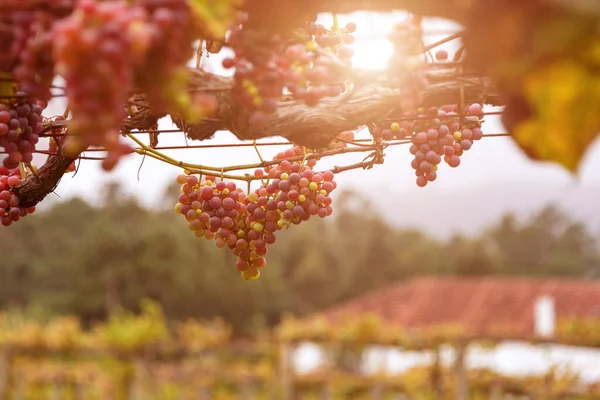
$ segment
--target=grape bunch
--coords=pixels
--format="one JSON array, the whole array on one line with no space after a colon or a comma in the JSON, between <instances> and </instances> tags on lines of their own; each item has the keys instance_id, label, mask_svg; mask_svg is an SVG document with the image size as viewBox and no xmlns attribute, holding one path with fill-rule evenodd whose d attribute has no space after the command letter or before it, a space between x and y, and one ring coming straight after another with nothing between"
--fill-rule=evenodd
<instances>
[{"instance_id":1,"label":"grape bunch","mask_svg":"<svg viewBox=\"0 0 600 400\"><path fill-rule=\"evenodd\" d=\"M137 0L133 1L119 0L107 2L96 0L79 0L73 13L55 24L54 32L54 50L58 70L66 80L66 90L73 121L69 131L75 135L65 143L66 151L77 153L90 146L102 146L109 151L102 165L105 170L112 170L123 155L131 153L131 147L120 141L121 126L127 115L126 103L134 87L147 94L150 100L156 107L169 110L185 116L191 115L189 111L193 109L191 99L187 94L187 76L186 62L191 58L195 31L195 22L187 0ZM205 97L199 98L206 103Z\"/></svg>"},{"instance_id":2,"label":"grape bunch","mask_svg":"<svg viewBox=\"0 0 600 400\"><path fill-rule=\"evenodd\" d=\"M349 130L340 133L328 144L326 148L321 150L335 150L345 148L347 148L349 144L355 140L355 136L353 131Z\"/></svg>"},{"instance_id":3,"label":"grape bunch","mask_svg":"<svg viewBox=\"0 0 600 400\"><path fill-rule=\"evenodd\" d=\"M15 194L11 193L11 188L19 184L22 180L19 168L9 169L3 166L0 166L0 223L4 226L9 226L14 222L20 221L19 219L35 212L35 207L23 208L19 207L20 200Z\"/></svg>"},{"instance_id":4,"label":"grape bunch","mask_svg":"<svg viewBox=\"0 0 600 400\"><path fill-rule=\"evenodd\" d=\"M375 143L380 143L392 140L406 140L411 142L410 153L414 156L410 166L415 170L417 186L424 187L428 183L436 180L438 167L442 160L452 168L459 167L461 155L472 147L474 141L480 140L483 136L481 128L481 119L484 115L482 105L477 103L466 105L462 117L458 114L458 105L449 105L440 107L422 108L415 111L409 111L392 118L393 122L386 121L375 124L370 128Z\"/></svg>"},{"instance_id":5,"label":"grape bunch","mask_svg":"<svg viewBox=\"0 0 600 400\"><path fill-rule=\"evenodd\" d=\"M7 155L2 162L3 167L10 169L18 168L20 162L28 164L32 161L34 151L39 139L39 135L43 129L41 114L46 105L43 101L36 101L23 92L19 91L12 102L0 103L0 146Z\"/></svg>"},{"instance_id":6,"label":"grape bunch","mask_svg":"<svg viewBox=\"0 0 600 400\"><path fill-rule=\"evenodd\" d=\"M177 182L182 185L180 197L175 209L186 218L190 229L196 236L215 241L217 248L229 248L237 258L236 267L244 280L257 279L260 275L260 270L266 266L267 246L276 242L276 232L308 220L312 216L326 217L332 214L330 193L336 188L333 171L318 173L313 170L317 159L311 158L304 161L295 161L300 158L304 158L304 149L297 146L278 154L275 158L276 163L255 171L255 177L261 180L262 184L255 190L246 194L232 182L218 181L215 177L205 176L202 180L192 174L182 174L177 177Z\"/></svg>"},{"instance_id":7,"label":"grape bunch","mask_svg":"<svg viewBox=\"0 0 600 400\"><path fill-rule=\"evenodd\" d=\"M454 168L460 166L460 156L472 147L474 141L480 140L483 136L480 119L483 114L481 104L472 104L465 107L463 123L457 112L457 106L444 106L440 108L434 107L427 110L419 109L424 113L411 113L412 120L404 122L402 129L414 132L410 138L411 142L410 153L415 156L410 165L415 171L417 177L416 182L419 187L425 187L427 183L436 181L438 166L443 159L450 167Z\"/></svg>"},{"instance_id":8,"label":"grape bunch","mask_svg":"<svg viewBox=\"0 0 600 400\"><path fill-rule=\"evenodd\" d=\"M426 76L426 62L424 54L424 48L422 40L423 34L421 17L413 16L412 18L402 23L396 24L389 38L392 42L394 47L394 52L389 65L390 82L402 88L406 95L401 108L407 110L416 108L421 102L421 90L426 87L428 83Z\"/></svg>"},{"instance_id":9,"label":"grape bunch","mask_svg":"<svg viewBox=\"0 0 600 400\"><path fill-rule=\"evenodd\" d=\"M189 228L196 236L212 239L222 228L237 233L238 222L244 194L233 182L216 181L214 177L208 177L201 182L196 175L181 175L176 178L178 183L182 184L177 210L186 217L189 222ZM229 237L229 232L223 231L222 236L226 241Z\"/></svg>"},{"instance_id":10,"label":"grape bunch","mask_svg":"<svg viewBox=\"0 0 600 400\"><path fill-rule=\"evenodd\" d=\"M348 60L352 57L351 49L340 44L339 37L328 35L324 29L312 22L308 23L304 35L308 38L306 43L289 44L285 38L275 35L256 37L257 31L253 29L251 17L245 16L232 32L228 42L233 48L235 57L223 59L223 67L228 68L235 68L233 92L240 104L250 111L250 123L255 126L261 126L265 124L269 115L276 111L278 101L287 90L297 99L310 106L316 105L322 97L339 95L344 89L344 80L331 70L332 60L320 53L319 43L332 46L327 48ZM345 29L354 31L355 26L349 25Z\"/></svg>"},{"instance_id":11,"label":"grape bunch","mask_svg":"<svg viewBox=\"0 0 600 400\"><path fill-rule=\"evenodd\" d=\"M109 152L102 165L107 171L114 167L121 156L129 152L129 148L119 140L120 128L125 115L125 106L133 81L133 66L136 50L132 43L132 36L127 34L135 22L143 18L142 10L138 13L124 1L100 2L93 0L81 0L72 14L55 25L54 48L59 70L65 79L69 105L74 120L69 130L77 135L70 137L66 144L67 151L78 152L90 146L104 146Z\"/></svg>"},{"instance_id":12,"label":"grape bunch","mask_svg":"<svg viewBox=\"0 0 600 400\"><path fill-rule=\"evenodd\" d=\"M412 124L406 120L406 115L410 115L410 113L405 113L407 114L403 114L403 119L399 122L393 122L390 124L374 124L371 130L372 135L376 142L385 141L397 140L401 140L405 139L412 134Z\"/></svg>"},{"instance_id":13,"label":"grape bunch","mask_svg":"<svg viewBox=\"0 0 600 400\"><path fill-rule=\"evenodd\" d=\"M49 12L38 10L34 12L23 11L10 13L11 20L9 25L12 29L11 54L16 63L13 69L13 76L21 89L36 98L46 102L51 99L51 88L54 75L54 63L52 55L52 25L55 17Z\"/></svg>"},{"instance_id":14,"label":"grape bunch","mask_svg":"<svg viewBox=\"0 0 600 400\"><path fill-rule=\"evenodd\" d=\"M357 28L356 24L352 22L349 23L343 28L333 25L330 29L326 29L324 25L318 24L311 20L308 24L306 29L309 35L311 35L316 44L323 48L325 51L329 51L335 54L343 61L348 64L351 64L351 60L354 54L353 50L349 45L353 44L355 40L353 34Z\"/></svg>"},{"instance_id":15,"label":"grape bunch","mask_svg":"<svg viewBox=\"0 0 600 400\"><path fill-rule=\"evenodd\" d=\"M154 1L134 0L134 13L144 17L145 25L138 21L133 23L130 28L129 33L132 37L130 45L134 47L139 54L144 54L143 61L136 70L136 81L148 96L151 103L159 109L168 109L173 105L177 112L185 113L190 106L187 94L187 69L186 64L193 55L193 44L196 37L194 27L193 15L187 0L160 0Z\"/></svg>"}]
</instances>

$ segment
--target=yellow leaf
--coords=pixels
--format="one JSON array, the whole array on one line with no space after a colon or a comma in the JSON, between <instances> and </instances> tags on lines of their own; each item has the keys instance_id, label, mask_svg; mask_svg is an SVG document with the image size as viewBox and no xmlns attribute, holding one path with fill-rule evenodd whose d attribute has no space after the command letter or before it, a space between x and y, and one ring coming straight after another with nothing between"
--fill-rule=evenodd
<instances>
[{"instance_id":1,"label":"yellow leaf","mask_svg":"<svg viewBox=\"0 0 600 400\"><path fill-rule=\"evenodd\" d=\"M534 111L534 117L520 124L513 133L513 137L519 146L533 159L557 162L573 173L577 171L580 161L590 144L600 132L600 75L590 72L584 65L568 60L560 60L534 69L524 80L524 92Z\"/></svg>"},{"instance_id":2,"label":"yellow leaf","mask_svg":"<svg viewBox=\"0 0 600 400\"><path fill-rule=\"evenodd\" d=\"M208 34L208 36L220 38L225 36L226 32L230 27L237 15L237 9L241 4L241 0L189 0L189 3L198 24L203 33Z\"/></svg>"}]
</instances>

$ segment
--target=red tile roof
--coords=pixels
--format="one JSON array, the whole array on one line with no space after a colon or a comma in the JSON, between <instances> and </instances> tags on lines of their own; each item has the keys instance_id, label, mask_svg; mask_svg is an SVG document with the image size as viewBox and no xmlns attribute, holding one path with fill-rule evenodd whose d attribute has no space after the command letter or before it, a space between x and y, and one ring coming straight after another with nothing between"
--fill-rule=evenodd
<instances>
[{"instance_id":1,"label":"red tile roof","mask_svg":"<svg viewBox=\"0 0 600 400\"><path fill-rule=\"evenodd\" d=\"M586 317L600 317L600 281L590 281L555 278L551 279L505 278L462 278L426 277L407 281L365 295L334 307L319 314L329 319L341 319L369 313L379 314L383 321L409 328L421 328L438 325L459 325L469 333L476 334L496 333L499 329L509 329L512 334L527 335L534 335L534 303L539 296L548 295L554 299L557 318Z\"/></svg>"}]
</instances>

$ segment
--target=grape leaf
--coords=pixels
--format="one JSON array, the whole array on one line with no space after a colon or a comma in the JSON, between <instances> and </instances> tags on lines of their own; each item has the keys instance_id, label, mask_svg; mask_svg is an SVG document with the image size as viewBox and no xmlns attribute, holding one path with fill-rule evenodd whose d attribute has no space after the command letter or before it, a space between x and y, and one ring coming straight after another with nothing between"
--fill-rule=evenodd
<instances>
[{"instance_id":1,"label":"grape leaf","mask_svg":"<svg viewBox=\"0 0 600 400\"><path fill-rule=\"evenodd\" d=\"M590 144L600 132L600 75L597 71L576 60L560 59L534 69L523 80L523 91L534 112L534 116L518 125L513 133L513 138L525 153L532 158L537 160L557 162L571 172L576 173L582 158Z\"/></svg>"}]
</instances>

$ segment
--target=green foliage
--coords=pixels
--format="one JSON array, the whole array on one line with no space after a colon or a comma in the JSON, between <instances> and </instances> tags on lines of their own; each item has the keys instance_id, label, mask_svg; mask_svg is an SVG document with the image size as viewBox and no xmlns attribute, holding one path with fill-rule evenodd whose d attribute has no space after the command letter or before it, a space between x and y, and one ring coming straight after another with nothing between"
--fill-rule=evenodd
<instances>
[{"instance_id":1,"label":"green foliage","mask_svg":"<svg viewBox=\"0 0 600 400\"><path fill-rule=\"evenodd\" d=\"M554 207L547 207L522 223L510 214L475 238L457 236L446 242L434 240L422 232L392 227L355 194L347 192L340 195L335 216L331 221L318 220L283 233L269 253L269 272L259 281L250 283L231 278L237 274L229 255L213 247L211 243L197 240L173 215L171 210L146 209L120 192L117 186L105 189L104 206L94 207L78 198L59 203L46 212L41 212L0 233L0 308L25 308L31 315L75 315L81 317L84 325L106 318L120 309L138 311L141 299L148 298L161 304L168 319L221 317L234 327L236 334L249 334L278 322L284 313L305 315L391 283L421 274L474 275L505 274L585 276L596 273L600 264L596 242L583 225L572 221Z\"/></svg>"}]
</instances>

